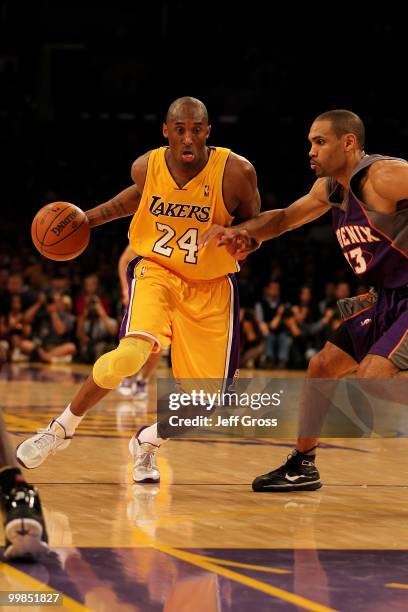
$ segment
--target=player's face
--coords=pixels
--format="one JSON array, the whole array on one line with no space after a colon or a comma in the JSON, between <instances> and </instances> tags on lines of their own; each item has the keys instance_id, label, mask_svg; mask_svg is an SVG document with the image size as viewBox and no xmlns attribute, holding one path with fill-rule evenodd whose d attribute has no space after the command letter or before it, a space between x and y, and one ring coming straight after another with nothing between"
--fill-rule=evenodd
<instances>
[{"instance_id":1,"label":"player's face","mask_svg":"<svg viewBox=\"0 0 408 612\"><path fill-rule=\"evenodd\" d=\"M209 136L211 127L203 116L201 112L194 109L189 109L189 111L180 111L173 116L168 122L163 125L163 134L168 140L171 153L177 163L184 167L190 167L199 166L206 157L206 143Z\"/></svg>"},{"instance_id":2,"label":"player's face","mask_svg":"<svg viewBox=\"0 0 408 612\"><path fill-rule=\"evenodd\" d=\"M346 162L345 150L344 146L345 142L343 137L338 138L333 130L329 120L315 121L311 126L308 138L311 145L309 153L311 169L314 171L317 177L335 176L341 172Z\"/></svg>"}]
</instances>

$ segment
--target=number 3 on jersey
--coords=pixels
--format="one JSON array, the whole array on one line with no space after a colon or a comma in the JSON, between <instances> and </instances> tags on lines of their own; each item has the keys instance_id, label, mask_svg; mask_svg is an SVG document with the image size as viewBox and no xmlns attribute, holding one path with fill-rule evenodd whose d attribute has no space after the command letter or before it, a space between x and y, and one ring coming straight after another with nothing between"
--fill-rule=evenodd
<instances>
[{"instance_id":1,"label":"number 3 on jersey","mask_svg":"<svg viewBox=\"0 0 408 612\"><path fill-rule=\"evenodd\" d=\"M361 274L365 272L367 268L367 264L363 254L362 250L359 246L358 248L353 249L348 252L344 252L345 256L353 270L357 274Z\"/></svg>"},{"instance_id":2,"label":"number 3 on jersey","mask_svg":"<svg viewBox=\"0 0 408 612\"><path fill-rule=\"evenodd\" d=\"M184 258L185 263L193 264L197 263L198 239L198 229L194 228L190 228L177 240L177 244L180 250L186 251ZM166 257L171 257L174 248L167 244L176 236L176 232L168 225L156 222L156 228L165 234L157 240L154 245L152 251Z\"/></svg>"}]
</instances>

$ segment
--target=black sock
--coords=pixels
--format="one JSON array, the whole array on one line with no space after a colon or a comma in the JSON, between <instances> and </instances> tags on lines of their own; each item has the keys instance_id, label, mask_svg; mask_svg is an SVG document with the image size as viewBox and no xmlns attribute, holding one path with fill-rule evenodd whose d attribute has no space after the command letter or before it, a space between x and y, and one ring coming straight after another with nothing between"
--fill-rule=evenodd
<instances>
[{"instance_id":1,"label":"black sock","mask_svg":"<svg viewBox=\"0 0 408 612\"><path fill-rule=\"evenodd\" d=\"M0 489L2 493L7 495L13 488L24 483L25 483L24 478L20 469L15 467L7 468L0 471Z\"/></svg>"},{"instance_id":2,"label":"black sock","mask_svg":"<svg viewBox=\"0 0 408 612\"><path fill-rule=\"evenodd\" d=\"M294 460L299 464L304 460L306 459L308 461L314 462L316 457L316 455L315 454L311 455L308 454L295 449L297 454L293 455Z\"/></svg>"}]
</instances>

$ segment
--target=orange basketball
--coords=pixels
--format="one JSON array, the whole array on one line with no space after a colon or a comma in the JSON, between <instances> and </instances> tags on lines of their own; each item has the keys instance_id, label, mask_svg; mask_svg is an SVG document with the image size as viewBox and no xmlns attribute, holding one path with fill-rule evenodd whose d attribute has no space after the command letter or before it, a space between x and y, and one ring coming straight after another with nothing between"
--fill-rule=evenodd
<instances>
[{"instance_id":1,"label":"orange basketball","mask_svg":"<svg viewBox=\"0 0 408 612\"><path fill-rule=\"evenodd\" d=\"M52 260L61 261L73 259L82 253L86 248L89 242L90 236L90 229L88 220L85 214L80 208L73 204L68 202L55 202L46 205L38 211L33 220L31 228L31 234L33 242L35 246L41 254Z\"/></svg>"}]
</instances>

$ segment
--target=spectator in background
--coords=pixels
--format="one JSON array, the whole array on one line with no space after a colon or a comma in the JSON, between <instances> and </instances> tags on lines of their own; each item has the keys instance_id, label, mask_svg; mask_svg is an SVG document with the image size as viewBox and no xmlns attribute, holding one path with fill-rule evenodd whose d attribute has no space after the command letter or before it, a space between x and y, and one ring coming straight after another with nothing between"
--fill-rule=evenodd
<instances>
[{"instance_id":1,"label":"spectator in background","mask_svg":"<svg viewBox=\"0 0 408 612\"><path fill-rule=\"evenodd\" d=\"M71 340L71 334L74 324L74 317L65 309L61 294L55 291L51 293L39 292L36 301L25 313L25 323L32 325L32 334L31 338L23 341L20 346L21 350L26 354L30 355L31 359L39 358L42 362L69 361L76 351L76 346Z\"/></svg>"},{"instance_id":2,"label":"spectator in background","mask_svg":"<svg viewBox=\"0 0 408 612\"><path fill-rule=\"evenodd\" d=\"M82 292L78 296L75 301L75 305L74 309L77 316L82 316L86 308L94 298L98 298L107 314L110 315L111 311L111 305L109 300L107 297L103 296L99 285L99 280L97 274L90 274L84 279Z\"/></svg>"},{"instance_id":3,"label":"spectator in background","mask_svg":"<svg viewBox=\"0 0 408 612\"><path fill-rule=\"evenodd\" d=\"M327 316L332 312L332 316L328 318L328 325L324 330L321 348L325 342L329 338L330 334L336 330L342 322L340 312L337 306L337 301L351 296L351 289L349 283L345 281L342 281L334 285L334 296L332 302L328 300L326 308L322 316L327 319ZM360 285L357 290L358 295L368 292L368 287L364 285Z\"/></svg>"},{"instance_id":4,"label":"spectator in background","mask_svg":"<svg viewBox=\"0 0 408 612\"><path fill-rule=\"evenodd\" d=\"M103 304L101 299L93 295L85 306L82 314L78 317L77 324L77 338L79 342L80 350L80 358L87 363L92 363L103 354L115 348L116 344L116 337L118 330L118 325L116 320L108 315Z\"/></svg>"},{"instance_id":5,"label":"spectator in background","mask_svg":"<svg viewBox=\"0 0 408 612\"><path fill-rule=\"evenodd\" d=\"M24 286L23 277L20 273L14 273L9 276L7 284L7 294L5 297L7 310L11 309L10 308L11 300L12 296L17 295L21 297L23 309L27 308L30 304L29 302L28 289Z\"/></svg>"},{"instance_id":6,"label":"spectator in background","mask_svg":"<svg viewBox=\"0 0 408 612\"><path fill-rule=\"evenodd\" d=\"M336 285L333 281L329 281L325 283L324 298L318 302L318 308L320 315L324 315L326 308L334 308L336 303L336 298L335 294L336 290Z\"/></svg>"},{"instance_id":7,"label":"spectator in background","mask_svg":"<svg viewBox=\"0 0 408 612\"><path fill-rule=\"evenodd\" d=\"M336 301L346 298L349 298L351 294L350 286L348 282L342 281L336 284L335 297Z\"/></svg>"},{"instance_id":8,"label":"spectator in background","mask_svg":"<svg viewBox=\"0 0 408 612\"><path fill-rule=\"evenodd\" d=\"M15 293L11 298L10 309L6 317L6 322L7 335L11 342L11 346L18 346L14 339L15 335L19 338L28 337L31 331L31 327L24 322L24 314L21 295Z\"/></svg>"},{"instance_id":9,"label":"spectator in background","mask_svg":"<svg viewBox=\"0 0 408 612\"><path fill-rule=\"evenodd\" d=\"M22 307L22 299L20 294L17 293L11 296L11 301L9 311L5 314L1 316L0 327L1 348L0 351L0 363L8 360L9 356L14 354L16 360L22 357L19 347L21 340L28 337L31 330L30 326L24 325L24 313Z\"/></svg>"},{"instance_id":10,"label":"spectator in background","mask_svg":"<svg viewBox=\"0 0 408 612\"><path fill-rule=\"evenodd\" d=\"M298 300L296 304L292 306L292 312L295 314L299 321L307 320L311 321L315 320L317 316L316 309L316 305L313 297L311 288L307 285L305 285L300 288Z\"/></svg>"},{"instance_id":11,"label":"spectator in background","mask_svg":"<svg viewBox=\"0 0 408 612\"><path fill-rule=\"evenodd\" d=\"M271 281L263 288L263 297L255 306L255 316L266 342L265 351L265 360L263 360L262 365L284 369L288 366L290 350L293 339L288 331L284 321L287 314L287 307L281 300L281 292L280 283L276 281Z\"/></svg>"},{"instance_id":12,"label":"spectator in background","mask_svg":"<svg viewBox=\"0 0 408 612\"><path fill-rule=\"evenodd\" d=\"M292 361L295 368L305 368L313 355L318 352L323 344L323 337L327 334L334 312L334 308L326 308L323 316L319 316L319 312L310 287L304 285L300 290L298 303L291 307L292 316L286 319L286 324L293 337Z\"/></svg>"},{"instance_id":13,"label":"spectator in background","mask_svg":"<svg viewBox=\"0 0 408 612\"><path fill-rule=\"evenodd\" d=\"M55 275L50 279L49 286L51 291L55 291L59 292L63 296L70 296L71 292L71 282L68 276L62 275Z\"/></svg>"},{"instance_id":14,"label":"spectator in background","mask_svg":"<svg viewBox=\"0 0 408 612\"><path fill-rule=\"evenodd\" d=\"M247 368L259 367L261 362L261 358L264 354L265 348L265 340L259 324L256 319L253 310L249 308L240 309L240 337L241 341L240 360L240 367Z\"/></svg>"},{"instance_id":15,"label":"spectator in background","mask_svg":"<svg viewBox=\"0 0 408 612\"><path fill-rule=\"evenodd\" d=\"M37 298L37 294L41 291L43 291L44 287L48 286L48 279L46 274L43 268L43 264L38 262L33 262L25 268L24 273L24 277L26 281L27 285L27 301L26 308L34 304Z\"/></svg>"}]
</instances>

